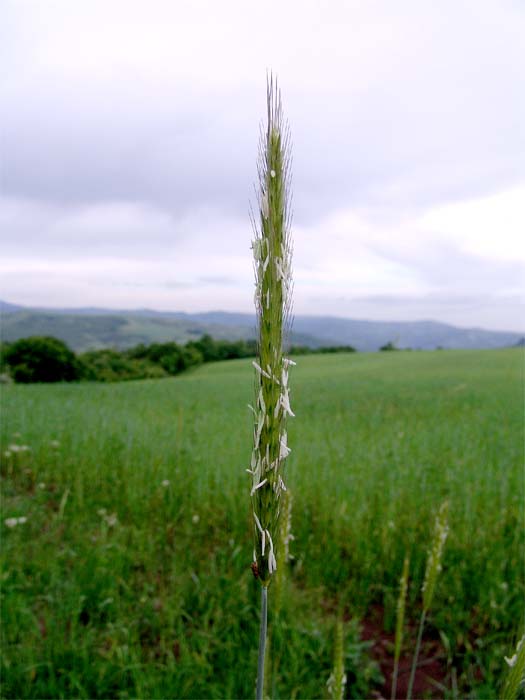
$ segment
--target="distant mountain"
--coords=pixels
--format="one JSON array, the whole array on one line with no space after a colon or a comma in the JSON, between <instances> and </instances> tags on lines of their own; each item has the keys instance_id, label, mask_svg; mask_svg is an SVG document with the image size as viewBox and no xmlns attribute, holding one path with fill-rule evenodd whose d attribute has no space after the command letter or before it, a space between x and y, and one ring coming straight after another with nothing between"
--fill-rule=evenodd
<instances>
[{"instance_id":1,"label":"distant mountain","mask_svg":"<svg viewBox=\"0 0 525 700\"><path fill-rule=\"evenodd\" d=\"M60 338L77 351L105 347L125 348L141 343L176 341L183 343L207 333L218 339L246 339L255 337L255 315L214 311L201 313L167 312L142 309L132 311L89 308L77 309L32 309L0 301L1 325L1 338L7 342L32 335L50 335ZM375 351L390 341L398 347L426 350L438 348L451 349L476 349L514 346L524 342L524 334L509 332L499 332L473 328L466 329L432 321L404 322L366 321L324 316L298 316L294 318L291 343L318 347L336 345L351 345L361 351Z\"/></svg>"},{"instance_id":2,"label":"distant mountain","mask_svg":"<svg viewBox=\"0 0 525 700\"><path fill-rule=\"evenodd\" d=\"M6 302L0 300L0 314L3 313L11 313L16 311L23 310L24 307Z\"/></svg>"}]
</instances>

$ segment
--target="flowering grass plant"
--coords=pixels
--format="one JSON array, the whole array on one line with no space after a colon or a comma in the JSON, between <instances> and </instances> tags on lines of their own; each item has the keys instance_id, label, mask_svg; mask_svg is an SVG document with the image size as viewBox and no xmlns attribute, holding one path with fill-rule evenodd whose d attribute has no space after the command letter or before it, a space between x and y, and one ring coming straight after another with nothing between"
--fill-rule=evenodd
<instances>
[{"instance_id":1,"label":"flowering grass plant","mask_svg":"<svg viewBox=\"0 0 525 700\"><path fill-rule=\"evenodd\" d=\"M261 131L258 166L258 217L252 216L254 232L255 302L258 327L258 357L253 363L255 373L254 442L250 467L254 541L254 569L262 585L262 605L257 697L262 697L266 632L267 588L278 565L274 545L278 540L281 494L287 490L282 475L283 462L289 454L286 426L287 418L294 415L290 405L288 378L289 366L295 363L284 357L283 344L289 326L292 284L291 275L290 206L290 168L289 131L283 120L280 93L271 75L267 83L267 124Z\"/></svg>"}]
</instances>

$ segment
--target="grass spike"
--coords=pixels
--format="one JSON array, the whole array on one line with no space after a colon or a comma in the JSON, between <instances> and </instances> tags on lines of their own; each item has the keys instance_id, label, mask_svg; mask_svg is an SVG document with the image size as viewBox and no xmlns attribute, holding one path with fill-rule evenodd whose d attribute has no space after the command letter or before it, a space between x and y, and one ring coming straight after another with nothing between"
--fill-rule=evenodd
<instances>
[{"instance_id":1,"label":"grass spike","mask_svg":"<svg viewBox=\"0 0 525 700\"><path fill-rule=\"evenodd\" d=\"M397 688L397 681L399 665L399 660L402 646L406 600L408 584L409 564L409 557L405 556L402 575L400 581L400 588L397 602L396 611L395 649L394 650L394 667L392 681L391 699L395 700Z\"/></svg>"},{"instance_id":2,"label":"grass spike","mask_svg":"<svg viewBox=\"0 0 525 700\"><path fill-rule=\"evenodd\" d=\"M344 666L344 632L342 620L338 620L335 626L334 643L334 664L333 671L327 682L328 694L331 700L343 700L345 692L346 680L346 676Z\"/></svg>"},{"instance_id":3,"label":"grass spike","mask_svg":"<svg viewBox=\"0 0 525 700\"><path fill-rule=\"evenodd\" d=\"M267 78L267 126L261 129L257 170L258 174L258 215L252 217L254 233L253 247L255 276L255 301L258 337L258 357L254 362L255 384L254 443L250 469L255 561L254 565L263 588L257 691L257 699L263 697L264 663L266 632L267 588L277 568L276 548L279 542L279 521L282 494L287 491L282 473L284 462L290 452L287 442L286 424L288 417L295 415L291 409L288 382L289 369L293 362L284 356L284 343L290 324L292 295L291 260L292 255L290 193L291 164L289 130L283 118L280 90L271 73Z\"/></svg>"},{"instance_id":4,"label":"grass spike","mask_svg":"<svg viewBox=\"0 0 525 700\"><path fill-rule=\"evenodd\" d=\"M423 607L419 625L415 651L412 664L407 694L407 700L411 700L416 668L421 645L423 631L426 617L431 605L434 593L437 578L442 568L441 564L444 546L448 533L448 519L449 505L448 501L444 501L440 508L435 522L434 535L428 557L424 580L422 587L423 601Z\"/></svg>"},{"instance_id":5,"label":"grass spike","mask_svg":"<svg viewBox=\"0 0 525 700\"><path fill-rule=\"evenodd\" d=\"M442 568L441 564L444 545L448 534L448 516L449 504L446 500L441 506L436 519L434 536L431 549L429 553L422 590L423 596L423 608L427 613L432 602L437 578Z\"/></svg>"},{"instance_id":6,"label":"grass spike","mask_svg":"<svg viewBox=\"0 0 525 700\"><path fill-rule=\"evenodd\" d=\"M516 700L520 697L519 693L524 691L525 685L525 634L517 644L516 651L513 656L509 658L505 657L505 661L509 667L501 695L502 700Z\"/></svg>"}]
</instances>

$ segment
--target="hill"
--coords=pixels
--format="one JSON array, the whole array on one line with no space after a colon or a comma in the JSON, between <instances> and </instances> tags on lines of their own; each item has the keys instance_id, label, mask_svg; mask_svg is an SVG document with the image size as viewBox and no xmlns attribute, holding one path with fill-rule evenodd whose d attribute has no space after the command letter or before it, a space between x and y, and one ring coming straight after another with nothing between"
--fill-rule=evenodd
<instances>
[{"instance_id":1,"label":"hill","mask_svg":"<svg viewBox=\"0 0 525 700\"><path fill-rule=\"evenodd\" d=\"M75 351L107 347L124 348L143 343L175 341L181 343L196 339L206 333L217 339L247 339L255 337L255 317L249 314L214 311L191 314L180 312L164 312L142 309L132 311L88 308L76 309L51 309L27 308L0 301L1 323L1 338L8 342L32 335L51 335L63 340ZM475 328L467 329L432 321L404 322L388 322L357 320L325 316L295 316L291 343L314 347L337 345L351 345L361 351L375 351L388 342L393 342L397 347L427 350L439 348L450 349L486 349L513 346L523 341L523 334L511 332L499 332Z\"/></svg>"}]
</instances>

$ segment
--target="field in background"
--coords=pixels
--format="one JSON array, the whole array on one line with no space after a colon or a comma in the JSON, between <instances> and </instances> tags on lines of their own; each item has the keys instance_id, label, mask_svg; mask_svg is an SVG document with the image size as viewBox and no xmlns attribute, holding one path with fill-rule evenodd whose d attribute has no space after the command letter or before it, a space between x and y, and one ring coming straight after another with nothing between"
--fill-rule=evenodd
<instances>
[{"instance_id":1,"label":"field in background","mask_svg":"<svg viewBox=\"0 0 525 700\"><path fill-rule=\"evenodd\" d=\"M2 386L2 697L253 697L256 669L259 585L252 578L248 467L251 449L252 366L246 360L210 364L177 378L112 385ZM400 352L301 357L292 377L292 406L297 416L290 423L286 482L293 494L292 560L280 620L274 620L275 697L323 698L331 665L334 619L340 610L347 620L366 621L380 609L387 632L393 628L398 585L405 553L411 554L408 618L417 619L426 556L435 513L445 497L450 500L450 531L428 629L444 650L442 683L450 687L454 667L461 696L494 698L523 619L524 580L523 497L523 350ZM363 683L380 682L352 621L347 624L349 688L363 694Z\"/></svg>"}]
</instances>

